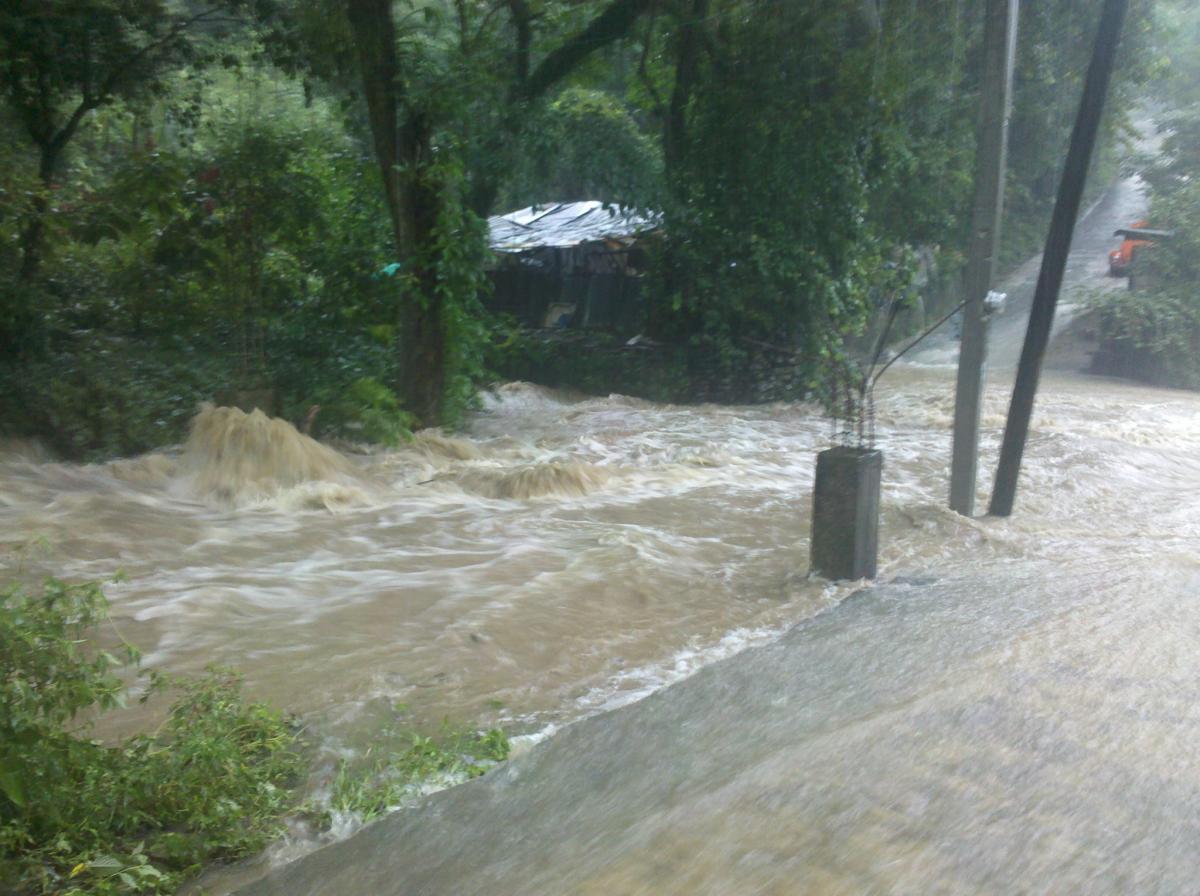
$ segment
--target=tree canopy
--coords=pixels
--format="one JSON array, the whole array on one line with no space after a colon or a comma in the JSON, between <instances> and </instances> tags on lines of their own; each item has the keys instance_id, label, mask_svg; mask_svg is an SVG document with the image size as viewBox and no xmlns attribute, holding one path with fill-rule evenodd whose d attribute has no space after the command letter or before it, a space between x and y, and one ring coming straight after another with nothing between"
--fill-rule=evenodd
<instances>
[{"instance_id":1,"label":"tree canopy","mask_svg":"<svg viewBox=\"0 0 1200 896\"><path fill-rule=\"evenodd\" d=\"M18 385L0 413L9 429L33 429L68 453L131 451L175 436L195 401L261 393L276 412L345 432L396 433L412 423L454 423L489 373L490 345L510 342L508 323L483 311L489 261L483 217L530 203L590 199L660 210L666 223L650 254L642 308L646 332L679 351L683 381L743 369L762 351L784 350L792 356L794 395L820 395L828 369L887 297L905 289L919 256L933 260L940 292L953 292L969 202L983 1L878 4L861 0L789 3L772 0L384 0L18 0L0 12L0 118L5 124L0 200L0 359ZM1096 16L1088 4L1054 0L1025 7L1021 28L1005 258L1012 262L1036 248L1047 215ZM1114 161L1129 96L1154 74L1155 21L1150 0L1137 0L1099 172ZM725 377L722 397L739 401L759 394L745 377Z\"/></svg>"}]
</instances>

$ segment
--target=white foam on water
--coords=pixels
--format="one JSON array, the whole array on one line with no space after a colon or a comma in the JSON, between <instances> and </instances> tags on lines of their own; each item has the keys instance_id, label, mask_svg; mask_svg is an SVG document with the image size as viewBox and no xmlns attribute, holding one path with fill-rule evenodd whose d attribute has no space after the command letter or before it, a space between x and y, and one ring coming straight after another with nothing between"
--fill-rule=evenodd
<instances>
[{"instance_id":1,"label":"white foam on water","mask_svg":"<svg viewBox=\"0 0 1200 896\"><path fill-rule=\"evenodd\" d=\"M576 700L576 706L585 716L616 709L642 700L659 690L689 677L707 665L733 656L751 647L771 642L785 632L786 628L736 629L725 634L716 643L704 646L695 638L688 647L675 652L667 662L651 664L623 671L611 677L605 685L595 688Z\"/></svg>"}]
</instances>

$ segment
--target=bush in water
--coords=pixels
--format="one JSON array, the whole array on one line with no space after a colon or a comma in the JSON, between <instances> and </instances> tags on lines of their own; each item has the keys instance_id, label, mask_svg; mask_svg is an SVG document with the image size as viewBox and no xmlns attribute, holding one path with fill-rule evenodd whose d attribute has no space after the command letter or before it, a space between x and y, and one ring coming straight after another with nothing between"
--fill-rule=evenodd
<instances>
[{"instance_id":1,"label":"bush in water","mask_svg":"<svg viewBox=\"0 0 1200 896\"><path fill-rule=\"evenodd\" d=\"M98 584L68 584L51 578L35 594L15 584L0 589L0 773L0 892L20 894L171 894L205 864L254 854L283 831L285 820L299 812L328 827L332 812L352 813L368 821L413 795L474 777L508 757L509 743L503 731L471 732L444 728L435 738L392 727L372 736L372 743L385 745L339 765L327 808L300 806L297 789L307 770L297 725L269 706L244 699L238 674L214 667L202 678L188 679L153 673L142 701L159 692L175 695L164 722L154 733L134 735L111 746L89 738L83 716L122 706L127 691L118 671L137 662L138 650L118 638L120 649L105 651L92 640L93 629L106 619L107 603Z\"/></svg>"},{"instance_id":2,"label":"bush in water","mask_svg":"<svg viewBox=\"0 0 1200 896\"><path fill-rule=\"evenodd\" d=\"M131 737L111 747L88 738L79 714L120 706L126 690L116 671L137 660L136 649L124 644L116 654L95 648L88 631L105 617L106 602L98 585L47 581L38 595L12 585L0 592L0 664L6 671L0 686L0 889L7 892L52 894L169 893L205 862L247 855L261 849L280 829L280 819L294 801L289 787L303 770L294 726L271 707L243 699L237 674L214 668L203 678L187 680L152 674L147 696L164 690L176 694L166 720L156 733Z\"/></svg>"}]
</instances>

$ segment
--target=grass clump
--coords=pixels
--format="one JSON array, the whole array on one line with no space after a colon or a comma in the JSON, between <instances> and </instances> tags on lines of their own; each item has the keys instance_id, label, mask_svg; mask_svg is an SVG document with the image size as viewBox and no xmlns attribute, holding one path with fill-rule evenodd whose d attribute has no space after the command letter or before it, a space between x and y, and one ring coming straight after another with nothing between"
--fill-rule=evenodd
<instances>
[{"instance_id":1,"label":"grass clump","mask_svg":"<svg viewBox=\"0 0 1200 896\"><path fill-rule=\"evenodd\" d=\"M95 649L86 635L106 617L106 603L99 586L48 580L37 594L12 584L0 592L0 891L27 894L170 894L205 862L241 857L258 851L281 830L281 819L293 802L291 787L302 770L295 726L267 705L246 701L238 674L216 667L197 680L153 674L143 700L160 692L174 695L167 717L158 730L108 745L89 738L81 716L122 704L126 688L116 672L137 661L137 650L126 644L116 653Z\"/></svg>"},{"instance_id":2,"label":"grass clump","mask_svg":"<svg viewBox=\"0 0 1200 896\"><path fill-rule=\"evenodd\" d=\"M369 822L421 794L427 786L447 786L482 775L492 767L508 758L511 743L498 727L483 732L456 730L444 724L438 736L429 737L413 732L386 731L381 739L396 741L395 747L371 747L360 759L341 761L331 783L328 811L353 814L363 822Z\"/></svg>"}]
</instances>

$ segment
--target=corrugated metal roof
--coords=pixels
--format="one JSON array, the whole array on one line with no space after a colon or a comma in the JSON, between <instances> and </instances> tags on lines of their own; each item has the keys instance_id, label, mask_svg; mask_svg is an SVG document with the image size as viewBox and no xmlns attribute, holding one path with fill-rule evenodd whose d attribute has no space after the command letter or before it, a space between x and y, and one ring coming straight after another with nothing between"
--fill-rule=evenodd
<instances>
[{"instance_id":1,"label":"corrugated metal roof","mask_svg":"<svg viewBox=\"0 0 1200 896\"><path fill-rule=\"evenodd\" d=\"M662 218L658 213L606 205L598 200L536 205L506 214L489 218L490 241L493 249L500 252L515 253L541 248L567 248L601 240L627 238L659 226Z\"/></svg>"}]
</instances>

